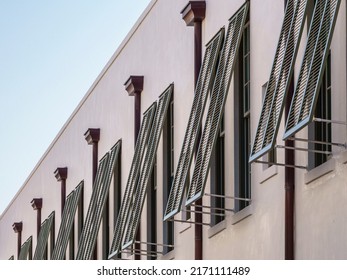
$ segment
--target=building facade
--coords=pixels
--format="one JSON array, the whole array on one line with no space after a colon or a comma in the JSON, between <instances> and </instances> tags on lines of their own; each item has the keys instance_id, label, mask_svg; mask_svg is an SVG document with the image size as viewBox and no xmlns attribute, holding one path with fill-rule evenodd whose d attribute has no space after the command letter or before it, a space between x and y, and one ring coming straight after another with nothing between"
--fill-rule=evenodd
<instances>
[{"instance_id":1,"label":"building facade","mask_svg":"<svg viewBox=\"0 0 347 280\"><path fill-rule=\"evenodd\" d=\"M153 0L111 58L0 218L0 259L347 259L347 186L346 45L346 0L226 0L186 1Z\"/></svg>"}]
</instances>

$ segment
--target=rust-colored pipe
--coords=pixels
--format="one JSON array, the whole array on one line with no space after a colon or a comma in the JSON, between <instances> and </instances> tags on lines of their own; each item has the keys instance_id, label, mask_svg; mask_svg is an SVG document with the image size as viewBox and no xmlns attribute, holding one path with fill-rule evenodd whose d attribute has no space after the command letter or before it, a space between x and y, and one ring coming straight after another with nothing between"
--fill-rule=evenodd
<instances>
[{"instance_id":1,"label":"rust-colored pipe","mask_svg":"<svg viewBox=\"0 0 347 280\"><path fill-rule=\"evenodd\" d=\"M295 192L295 169L290 167L285 167L285 260L294 260L294 226ZM285 165L295 165L295 151L290 149L285 149ZM285 115L287 116L289 112L290 103L293 92L293 79L292 79L289 92L288 93L285 107ZM294 147L295 145L293 140L285 140L285 146L290 147Z\"/></svg>"},{"instance_id":2,"label":"rust-colored pipe","mask_svg":"<svg viewBox=\"0 0 347 280\"><path fill-rule=\"evenodd\" d=\"M134 96L134 145L136 146L141 124L141 94L143 90L144 78L144 76L130 76L124 85L126 90L127 91L129 96ZM139 225L137 231L136 236L136 240L139 241L141 240L141 225ZM135 248L136 252L141 250L140 246L140 242L135 244ZM135 255L135 260L140 260L141 256L138 254Z\"/></svg>"},{"instance_id":3,"label":"rust-colored pipe","mask_svg":"<svg viewBox=\"0 0 347 280\"><path fill-rule=\"evenodd\" d=\"M68 173L68 168L66 167L58 167L54 172L55 177L59 183L60 181L61 183L61 214L63 213L64 205L65 207L66 195L66 181Z\"/></svg>"},{"instance_id":4,"label":"rust-colored pipe","mask_svg":"<svg viewBox=\"0 0 347 280\"><path fill-rule=\"evenodd\" d=\"M22 235L23 223L21 222L15 222L12 226L13 229L16 234L17 232L17 259L19 259L20 252L21 248L22 240Z\"/></svg>"},{"instance_id":5,"label":"rust-colored pipe","mask_svg":"<svg viewBox=\"0 0 347 280\"><path fill-rule=\"evenodd\" d=\"M196 85L198 79L202 61L202 22L205 18L206 6L206 1L189 1L185 8L181 11L182 17L185 21L187 26L194 26L194 85ZM195 218L195 236L194 240L195 244L195 260L202 260L203 256L203 251L202 216L202 206L202 199L200 199L195 202L195 211L196 209ZM201 134L201 129L198 133L198 139L197 144L199 141ZM198 144L197 145L194 150L197 152Z\"/></svg>"},{"instance_id":6,"label":"rust-colored pipe","mask_svg":"<svg viewBox=\"0 0 347 280\"><path fill-rule=\"evenodd\" d=\"M88 145L92 145L92 185L94 184L97 172L98 164L98 143L100 139L100 129L98 128L89 128L85 133L84 135ZM93 259L96 260L97 258L97 244L96 242L93 255Z\"/></svg>"},{"instance_id":7,"label":"rust-colored pipe","mask_svg":"<svg viewBox=\"0 0 347 280\"><path fill-rule=\"evenodd\" d=\"M285 167L285 260L294 260L295 255L294 252L294 228L295 194L295 169L290 167ZM288 93L286 97L285 104L285 117L286 121L290 108L290 106L294 91L294 73L291 79ZM285 165L295 165L295 151L291 149L285 149ZM291 147L295 146L294 140L285 140L285 146ZM287 4L287 0L285 0L285 8Z\"/></svg>"},{"instance_id":8,"label":"rust-colored pipe","mask_svg":"<svg viewBox=\"0 0 347 280\"><path fill-rule=\"evenodd\" d=\"M32 209L37 211L37 238L38 238L41 226L41 216L42 202L42 198L34 198L31 202L31 206L34 208Z\"/></svg>"},{"instance_id":9,"label":"rust-colored pipe","mask_svg":"<svg viewBox=\"0 0 347 280\"><path fill-rule=\"evenodd\" d=\"M135 128L134 135L135 139L134 140L134 144L136 145L140 129L141 123L141 92L135 92L134 98L135 96L134 107L134 130ZM139 223L138 228L136 235L136 240L141 241L141 226ZM141 252L140 251L141 249L140 245L141 247L140 243L136 243L135 246L135 251ZM140 260L141 258L140 254L136 254L135 256L135 260Z\"/></svg>"},{"instance_id":10,"label":"rust-colored pipe","mask_svg":"<svg viewBox=\"0 0 347 280\"><path fill-rule=\"evenodd\" d=\"M58 167L54 172L55 177L59 183L60 181L61 183L61 219L62 217L65 205L66 199L66 181L68 174L68 168L66 167ZM73 259L72 253L73 255L74 241L74 227L73 227L70 238L69 246L70 250L70 259ZM65 260L65 255L64 258Z\"/></svg>"}]
</instances>

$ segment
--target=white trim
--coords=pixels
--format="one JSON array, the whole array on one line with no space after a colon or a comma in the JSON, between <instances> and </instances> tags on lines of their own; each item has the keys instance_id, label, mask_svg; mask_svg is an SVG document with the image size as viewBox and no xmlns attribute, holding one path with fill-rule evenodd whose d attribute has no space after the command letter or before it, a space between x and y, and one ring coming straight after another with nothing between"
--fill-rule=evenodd
<instances>
[{"instance_id":1,"label":"white trim","mask_svg":"<svg viewBox=\"0 0 347 280\"><path fill-rule=\"evenodd\" d=\"M307 184L308 184L325 175L331 172L335 169L336 161L333 157L332 159L330 159L326 162L320 165L304 174L304 183Z\"/></svg>"},{"instance_id":2,"label":"white trim","mask_svg":"<svg viewBox=\"0 0 347 280\"><path fill-rule=\"evenodd\" d=\"M263 183L274 176L278 174L278 170L277 165L273 165L262 171L262 173L260 175L260 179L259 181L261 185Z\"/></svg>"},{"instance_id":3,"label":"white trim","mask_svg":"<svg viewBox=\"0 0 347 280\"><path fill-rule=\"evenodd\" d=\"M234 225L240 222L253 214L253 205L251 204L248 206L236 213L232 216L231 217L231 224Z\"/></svg>"},{"instance_id":4,"label":"white trim","mask_svg":"<svg viewBox=\"0 0 347 280\"><path fill-rule=\"evenodd\" d=\"M174 249L172 250L166 254L161 257L160 256L160 260L174 260L175 258L175 251Z\"/></svg>"},{"instance_id":5,"label":"white trim","mask_svg":"<svg viewBox=\"0 0 347 280\"><path fill-rule=\"evenodd\" d=\"M191 223L179 222L180 223L176 223L178 227L178 232L181 233L182 233L192 227L190 226L192 225ZM188 222L192 220L190 219L187 220Z\"/></svg>"},{"instance_id":6,"label":"white trim","mask_svg":"<svg viewBox=\"0 0 347 280\"><path fill-rule=\"evenodd\" d=\"M210 238L221 232L225 229L226 229L227 226L226 219L223 220L217 224L208 229L208 238Z\"/></svg>"},{"instance_id":7,"label":"white trim","mask_svg":"<svg viewBox=\"0 0 347 280\"><path fill-rule=\"evenodd\" d=\"M338 155L338 162L342 164L346 164L347 162L347 151L346 151L342 152L342 153Z\"/></svg>"}]
</instances>

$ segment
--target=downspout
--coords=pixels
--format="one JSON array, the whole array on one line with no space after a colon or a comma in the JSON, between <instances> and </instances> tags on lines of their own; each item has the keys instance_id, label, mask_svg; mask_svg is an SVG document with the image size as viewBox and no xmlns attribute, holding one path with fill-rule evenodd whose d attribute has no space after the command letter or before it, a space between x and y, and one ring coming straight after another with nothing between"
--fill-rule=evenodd
<instances>
[{"instance_id":1,"label":"downspout","mask_svg":"<svg viewBox=\"0 0 347 280\"><path fill-rule=\"evenodd\" d=\"M34 208L32 209L37 211L37 238L38 238L41 226L41 216L42 202L42 198L34 198L31 202L31 206Z\"/></svg>"},{"instance_id":2,"label":"downspout","mask_svg":"<svg viewBox=\"0 0 347 280\"><path fill-rule=\"evenodd\" d=\"M144 78L144 76L130 76L124 85L126 90L127 91L129 96L134 96L134 146L136 146L136 144L140 130L141 122L141 94L143 90ZM136 235L136 239L137 241L141 241L141 225L139 224ZM139 242L135 244L135 249L136 251L140 252L141 248L140 246L140 242ZM141 255L139 254L135 254L135 260L139 260L141 259Z\"/></svg>"},{"instance_id":3,"label":"downspout","mask_svg":"<svg viewBox=\"0 0 347 280\"><path fill-rule=\"evenodd\" d=\"M22 243L22 235L23 223L21 222L15 222L12 226L13 229L16 234L17 232L17 259L19 259L20 252Z\"/></svg>"},{"instance_id":4,"label":"downspout","mask_svg":"<svg viewBox=\"0 0 347 280\"><path fill-rule=\"evenodd\" d=\"M202 22L205 18L206 6L206 1L190 1L181 12L182 17L185 21L187 26L194 26L194 84L195 88L198 80L200 70L202 61ZM195 260L203 260L203 243L202 224L203 220L202 215L202 199L200 199L195 202L195 223L194 227L195 231L195 236L194 240L195 244ZM201 129L198 134L198 139L200 139L201 133ZM196 142L199 143L199 140ZM197 153L197 146L196 151Z\"/></svg>"},{"instance_id":5,"label":"downspout","mask_svg":"<svg viewBox=\"0 0 347 280\"><path fill-rule=\"evenodd\" d=\"M285 149L285 206L285 260L294 260L294 226L295 190L295 169L287 166L291 165L295 165L295 151L291 149ZM294 91L294 72L290 82L289 90L286 97L285 104L285 120L287 121L288 116L290 108L290 106ZM294 147L295 145L294 140L285 140L285 146L290 147ZM286 8L287 0L284 1Z\"/></svg>"},{"instance_id":6,"label":"downspout","mask_svg":"<svg viewBox=\"0 0 347 280\"><path fill-rule=\"evenodd\" d=\"M68 174L68 168L66 167L59 167L61 168L57 168L54 172L55 177L59 183L60 181L61 183L61 218L62 220L63 211L65 206L66 198L66 181ZM74 259L73 253L74 251L74 226L73 226L70 237L69 238L69 257L70 259ZM65 256L64 259L66 258Z\"/></svg>"},{"instance_id":7,"label":"downspout","mask_svg":"<svg viewBox=\"0 0 347 280\"><path fill-rule=\"evenodd\" d=\"M100 139L100 129L98 128L89 128L85 133L84 135L88 145L92 145L92 185L94 184L97 172L98 164L98 143ZM97 261L97 242L96 242L93 254L93 259Z\"/></svg>"},{"instance_id":8,"label":"downspout","mask_svg":"<svg viewBox=\"0 0 347 280\"><path fill-rule=\"evenodd\" d=\"M57 168L54 172L55 177L59 183L60 181L61 183L61 214L63 213L64 205L65 207L66 193L66 181L68 172L68 168L66 167L59 167L61 168Z\"/></svg>"}]
</instances>

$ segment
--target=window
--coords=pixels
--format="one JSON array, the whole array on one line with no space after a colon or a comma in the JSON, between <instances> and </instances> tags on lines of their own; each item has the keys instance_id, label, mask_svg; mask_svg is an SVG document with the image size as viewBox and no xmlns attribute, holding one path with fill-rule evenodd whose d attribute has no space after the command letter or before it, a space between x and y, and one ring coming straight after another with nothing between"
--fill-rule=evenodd
<instances>
[{"instance_id":1,"label":"window","mask_svg":"<svg viewBox=\"0 0 347 280\"><path fill-rule=\"evenodd\" d=\"M94 182L93 191L91 196L86 218L84 227L83 227L76 257L76 259L83 260L90 260L92 257L100 226L101 221L103 216L103 210L107 199L112 177L115 167L121 144L121 140L119 140L111 149L110 151L106 153L100 161L98 168L97 174Z\"/></svg>"},{"instance_id":2,"label":"window","mask_svg":"<svg viewBox=\"0 0 347 280\"><path fill-rule=\"evenodd\" d=\"M147 259L152 260L157 258L156 256L157 246L155 245L157 242L157 160L155 156L154 165L151 174L149 182L149 186L147 190L147 243L148 241L147 248Z\"/></svg>"},{"instance_id":3,"label":"window","mask_svg":"<svg viewBox=\"0 0 347 280\"><path fill-rule=\"evenodd\" d=\"M211 213L212 213L210 222L211 226L213 226L224 220L225 211L219 209L223 209L225 204L225 200L223 196L225 195L225 161L224 157L225 153L225 134L224 113L223 115L219 132L216 142L215 150L213 152L211 160Z\"/></svg>"},{"instance_id":4,"label":"window","mask_svg":"<svg viewBox=\"0 0 347 280\"><path fill-rule=\"evenodd\" d=\"M114 182L113 203L114 203L113 208L113 222L114 220L113 226L113 230L116 226L116 222L120 212L121 202L121 175L121 159L122 151L120 147L119 155L117 159L117 160L114 172L114 177L113 184ZM121 258L120 254L116 257Z\"/></svg>"},{"instance_id":5,"label":"window","mask_svg":"<svg viewBox=\"0 0 347 280\"><path fill-rule=\"evenodd\" d=\"M174 177L175 172L174 167L174 94L172 94L168 111L167 116L164 123L163 132L163 209L167 208L166 207ZM163 221L163 245L174 245L174 221ZM172 247L163 246L163 253L165 254L172 250Z\"/></svg>"},{"instance_id":6,"label":"window","mask_svg":"<svg viewBox=\"0 0 347 280\"><path fill-rule=\"evenodd\" d=\"M48 217L41 225L40 232L38 238L33 260L41 260L48 259L48 246L50 250L50 258L52 254L54 247L54 239L55 241L54 232L55 232L54 227L54 220L55 212L53 211ZM50 236L50 243L48 243L48 239Z\"/></svg>"},{"instance_id":7,"label":"window","mask_svg":"<svg viewBox=\"0 0 347 280\"><path fill-rule=\"evenodd\" d=\"M314 116L319 119L324 120L331 120L331 54L329 53L327 62L325 66L324 73L321 85L319 91ZM331 145L323 143L330 143L332 139L332 132L331 123L323 121L315 121L309 124L309 139L313 139L318 142L323 142L321 143L309 143L309 149L319 151L331 152ZM309 153L308 162L308 166L310 170L326 162L329 158L329 154L317 153Z\"/></svg>"},{"instance_id":8,"label":"window","mask_svg":"<svg viewBox=\"0 0 347 280\"><path fill-rule=\"evenodd\" d=\"M182 201L188 185L187 180L188 177L192 159L200 128L208 93L211 88L213 82L214 70L218 60L218 56L221 48L224 36L224 27L214 36L206 46L204 57L196 87L194 94L194 98L191 112L189 118L182 147L178 161L173 182L165 209L164 221L171 219L175 215L180 212Z\"/></svg>"},{"instance_id":9,"label":"window","mask_svg":"<svg viewBox=\"0 0 347 280\"><path fill-rule=\"evenodd\" d=\"M235 80L236 82L235 97L235 118L235 164L235 196L239 198L251 198L251 167L248 159L250 152L251 139L250 134L250 35L249 22L247 22L244 29L241 45L239 52L239 57ZM239 211L250 204L247 201L235 199L235 211Z\"/></svg>"},{"instance_id":10,"label":"window","mask_svg":"<svg viewBox=\"0 0 347 280\"><path fill-rule=\"evenodd\" d=\"M325 118L329 118L329 112L325 115L320 111L330 111L325 109L330 106L330 97L325 98L327 95L330 96L330 70L326 70L329 65L329 50L341 0L331 0L327 1L317 0L315 6L309 30L305 52L296 87L292 100L290 109L287 120L285 132L283 139L287 139L305 127L314 120L314 114L320 114ZM329 139L329 128L323 126L314 133L314 137L319 137ZM319 94L322 90L323 83L323 91L327 91L329 94ZM326 100L318 101L319 97ZM317 103L320 108L316 109ZM325 80L323 77L326 72Z\"/></svg>"},{"instance_id":11,"label":"window","mask_svg":"<svg viewBox=\"0 0 347 280\"><path fill-rule=\"evenodd\" d=\"M56 260L61 260L65 259L66 250L67 248L68 242L70 242L70 259L74 259L74 251L71 245L71 234L73 237L74 224L74 220L77 208L80 202L83 189L84 182L82 180L77 187L67 196L66 201L62 215L59 229L57 237L51 259Z\"/></svg>"},{"instance_id":12,"label":"window","mask_svg":"<svg viewBox=\"0 0 347 280\"><path fill-rule=\"evenodd\" d=\"M211 93L210 103L208 109L197 155L191 182L188 191L186 205L190 205L199 199L205 194L204 191L208 175L213 150L219 134L223 116L224 109L229 89L230 83L236 64L236 59L239 49L246 21L249 2L246 2L234 15L229 21L227 33L222 52L220 57L215 79Z\"/></svg>"},{"instance_id":13,"label":"window","mask_svg":"<svg viewBox=\"0 0 347 280\"><path fill-rule=\"evenodd\" d=\"M125 250L135 243L136 234L140 221L141 215L147 192L147 186L149 185L150 177L151 173L152 173L157 151L161 133L163 128L163 124L166 117L171 98L171 96L173 89L173 83L160 95L158 102L152 104L158 104L151 128L145 155L144 156L143 165L141 168L141 173L139 179L137 183L136 193L134 195L134 206L132 210L127 223L127 227L124 238L123 242L122 249Z\"/></svg>"},{"instance_id":14,"label":"window","mask_svg":"<svg viewBox=\"0 0 347 280\"><path fill-rule=\"evenodd\" d=\"M128 220L129 216L133 209L133 205L132 202L134 198L135 192L135 186L139 178L141 165L140 167L140 163L142 162L145 150L146 143L149 135L152 122L156 109L156 103L154 103L144 112L138 137L132 162L127 181L125 190L119 210L117 214L110 252L108 258L111 259L111 258L115 259L119 258L122 250L122 243Z\"/></svg>"},{"instance_id":15,"label":"window","mask_svg":"<svg viewBox=\"0 0 347 280\"><path fill-rule=\"evenodd\" d=\"M275 144L283 110L287 93L289 88L295 60L297 54L304 23L307 1L295 0L288 0L287 2L285 14L277 47L270 75L266 89L262 108L253 143L249 160L253 162L271 150L275 148Z\"/></svg>"}]
</instances>

